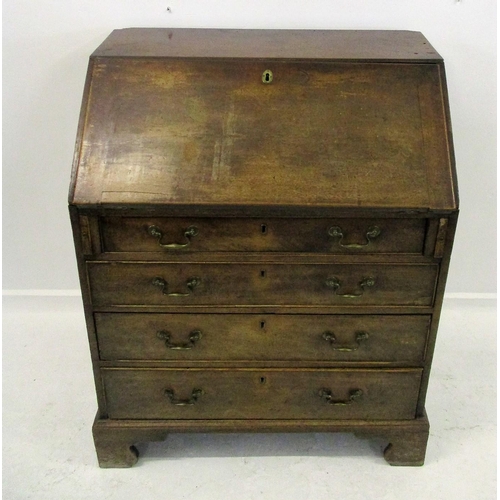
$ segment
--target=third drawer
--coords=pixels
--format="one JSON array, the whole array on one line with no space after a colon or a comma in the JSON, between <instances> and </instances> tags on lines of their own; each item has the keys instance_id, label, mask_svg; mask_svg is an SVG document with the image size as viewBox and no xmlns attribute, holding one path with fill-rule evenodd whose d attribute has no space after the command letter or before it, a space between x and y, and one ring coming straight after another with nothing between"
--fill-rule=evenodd
<instances>
[{"instance_id":1,"label":"third drawer","mask_svg":"<svg viewBox=\"0 0 500 500\"><path fill-rule=\"evenodd\" d=\"M110 361L121 360L213 361L309 361L403 363L418 365L424 360L427 335L431 317L427 315L326 315L192 314L116 313L95 313L95 321L101 359Z\"/></svg>"}]
</instances>

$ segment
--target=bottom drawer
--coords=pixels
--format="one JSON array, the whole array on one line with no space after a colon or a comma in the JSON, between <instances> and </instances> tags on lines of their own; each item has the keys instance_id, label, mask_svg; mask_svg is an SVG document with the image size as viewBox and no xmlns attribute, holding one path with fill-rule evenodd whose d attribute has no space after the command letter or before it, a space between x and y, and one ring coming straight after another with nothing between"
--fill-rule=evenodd
<instances>
[{"instance_id":1,"label":"bottom drawer","mask_svg":"<svg viewBox=\"0 0 500 500\"><path fill-rule=\"evenodd\" d=\"M375 370L361 370L327 369L323 370L301 369L286 370L270 369L261 370L249 369L228 370L224 369L138 369L104 368L102 374L106 393L109 418L120 419L371 419L414 419L421 376L421 369Z\"/></svg>"}]
</instances>

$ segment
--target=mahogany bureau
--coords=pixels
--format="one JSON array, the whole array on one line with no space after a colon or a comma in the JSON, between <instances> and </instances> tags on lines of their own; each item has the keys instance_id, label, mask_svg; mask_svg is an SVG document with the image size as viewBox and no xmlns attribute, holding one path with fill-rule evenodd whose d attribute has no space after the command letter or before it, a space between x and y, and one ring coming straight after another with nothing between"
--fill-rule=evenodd
<instances>
[{"instance_id":1,"label":"mahogany bureau","mask_svg":"<svg viewBox=\"0 0 500 500\"><path fill-rule=\"evenodd\" d=\"M420 33L395 31L287 31L167 29L128 29L114 31L91 56L82 104L69 199L99 410L92 430L100 467L127 467L137 462L135 443L165 439L168 432L347 432L386 440L385 459L393 465L421 465L424 459L429 429L424 404L458 212L458 197L443 60Z\"/></svg>"}]
</instances>

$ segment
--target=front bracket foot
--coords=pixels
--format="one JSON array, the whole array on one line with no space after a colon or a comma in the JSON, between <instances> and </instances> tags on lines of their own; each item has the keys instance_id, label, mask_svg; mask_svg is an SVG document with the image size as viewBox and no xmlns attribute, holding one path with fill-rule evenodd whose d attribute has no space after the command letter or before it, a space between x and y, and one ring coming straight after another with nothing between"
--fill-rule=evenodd
<instances>
[{"instance_id":1,"label":"front bracket foot","mask_svg":"<svg viewBox=\"0 0 500 500\"><path fill-rule=\"evenodd\" d=\"M389 443L384 452L384 458L390 465L399 466L422 466L424 463L429 432L428 430L423 432L407 431L399 433L395 433L389 437Z\"/></svg>"},{"instance_id":2,"label":"front bracket foot","mask_svg":"<svg viewBox=\"0 0 500 500\"><path fill-rule=\"evenodd\" d=\"M133 445L140 442L161 441L166 440L167 434L167 430L162 427L157 428L142 424L129 423L96 418L92 429L95 447L100 468L124 468L131 467L137 462L139 454L137 448Z\"/></svg>"},{"instance_id":3,"label":"front bracket foot","mask_svg":"<svg viewBox=\"0 0 500 500\"><path fill-rule=\"evenodd\" d=\"M94 430L94 443L100 468L125 468L133 466L138 461L138 450L128 438L129 437L118 431L114 433L107 430L105 434Z\"/></svg>"}]
</instances>

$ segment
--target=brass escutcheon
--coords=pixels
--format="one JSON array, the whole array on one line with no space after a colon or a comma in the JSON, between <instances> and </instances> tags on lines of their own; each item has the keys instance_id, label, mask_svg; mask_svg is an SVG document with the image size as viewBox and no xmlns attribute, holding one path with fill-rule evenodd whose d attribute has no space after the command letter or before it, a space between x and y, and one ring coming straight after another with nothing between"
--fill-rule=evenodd
<instances>
[{"instance_id":1,"label":"brass escutcheon","mask_svg":"<svg viewBox=\"0 0 500 500\"><path fill-rule=\"evenodd\" d=\"M270 84L273 80L273 75L272 71L267 69L267 70L264 71L262 75L262 82L266 84Z\"/></svg>"}]
</instances>

